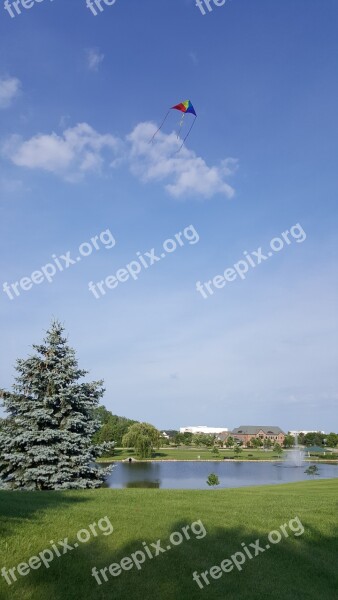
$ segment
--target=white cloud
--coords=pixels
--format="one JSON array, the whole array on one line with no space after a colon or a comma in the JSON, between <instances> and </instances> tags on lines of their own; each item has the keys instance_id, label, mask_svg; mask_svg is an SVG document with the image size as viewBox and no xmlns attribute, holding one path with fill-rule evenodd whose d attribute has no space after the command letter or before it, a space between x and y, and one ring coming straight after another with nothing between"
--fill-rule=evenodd
<instances>
[{"instance_id":1,"label":"white cloud","mask_svg":"<svg viewBox=\"0 0 338 600\"><path fill-rule=\"evenodd\" d=\"M229 176L237 169L237 160L229 158L220 162L218 166L209 167L203 159L184 146L179 153L174 154L179 148L182 142L178 140L175 133L165 134L159 131L153 143L148 143L157 128L151 123L140 123L127 138L131 146L130 155L131 171L144 182L153 181L165 181L165 188L169 194L176 198L184 196L196 195L209 198L216 194L221 194L231 198L234 194L234 190L224 179Z\"/></svg>"},{"instance_id":2,"label":"white cloud","mask_svg":"<svg viewBox=\"0 0 338 600\"><path fill-rule=\"evenodd\" d=\"M90 48L86 50L87 64L89 70L93 71L97 71L104 58L104 54L101 54L98 48Z\"/></svg>"},{"instance_id":3,"label":"white cloud","mask_svg":"<svg viewBox=\"0 0 338 600\"><path fill-rule=\"evenodd\" d=\"M166 134L160 131L152 143L148 143L156 129L154 124L147 122L138 124L130 134L123 140L110 134L100 134L87 123L81 123L72 128L67 128L60 136L54 132L50 134L39 134L24 142L20 136L12 136L3 147L3 152L17 166L48 171L74 182L82 178L85 173L92 172L101 173L104 167L116 168L126 163L135 177L144 183L153 182L163 183L166 191L174 198L191 197L210 198L218 193L230 199L234 194L234 189L226 180L237 170L237 160L232 158L221 160L218 165L208 166L204 159L184 146L177 152L182 143L174 133Z\"/></svg>"},{"instance_id":4,"label":"white cloud","mask_svg":"<svg viewBox=\"0 0 338 600\"><path fill-rule=\"evenodd\" d=\"M11 104L13 99L18 95L20 88L20 83L19 79L12 77L0 77L0 109L8 108Z\"/></svg>"},{"instance_id":5,"label":"white cloud","mask_svg":"<svg viewBox=\"0 0 338 600\"><path fill-rule=\"evenodd\" d=\"M104 163L104 152L108 150L114 157L119 145L118 139L109 134L101 135L86 123L79 123L75 127L66 129L61 136L54 133L48 135L44 134L39 134L24 142L19 136L12 136L4 146L4 152L12 161L15 165L32 169L41 169L64 177L70 180L78 180L83 173L90 171L99 172Z\"/></svg>"}]
</instances>

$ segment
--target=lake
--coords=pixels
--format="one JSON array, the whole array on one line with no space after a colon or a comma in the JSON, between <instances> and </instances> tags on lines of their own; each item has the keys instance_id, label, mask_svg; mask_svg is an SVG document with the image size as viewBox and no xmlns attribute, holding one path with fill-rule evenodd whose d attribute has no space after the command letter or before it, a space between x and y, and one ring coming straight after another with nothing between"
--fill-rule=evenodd
<instances>
[{"instance_id":1,"label":"lake","mask_svg":"<svg viewBox=\"0 0 338 600\"><path fill-rule=\"evenodd\" d=\"M216 488L235 488L253 485L275 484L292 482L313 479L303 472L311 463L306 463L300 467L292 467L279 462L225 462L213 461L209 462L184 462L114 463L114 469L105 482L109 488L151 488L174 489L210 489L206 482L209 473L214 473L220 478L220 485ZM318 463L319 475L315 479L338 478L338 465Z\"/></svg>"}]
</instances>

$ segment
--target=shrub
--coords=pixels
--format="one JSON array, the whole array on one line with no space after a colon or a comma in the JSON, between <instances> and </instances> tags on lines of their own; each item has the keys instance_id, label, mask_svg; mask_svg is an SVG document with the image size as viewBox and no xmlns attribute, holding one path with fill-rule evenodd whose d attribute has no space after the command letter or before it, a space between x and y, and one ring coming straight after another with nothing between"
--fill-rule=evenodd
<instances>
[{"instance_id":1,"label":"shrub","mask_svg":"<svg viewBox=\"0 0 338 600\"><path fill-rule=\"evenodd\" d=\"M208 475L207 484L210 486L214 486L219 485L220 482L218 477L216 474L212 473Z\"/></svg>"}]
</instances>

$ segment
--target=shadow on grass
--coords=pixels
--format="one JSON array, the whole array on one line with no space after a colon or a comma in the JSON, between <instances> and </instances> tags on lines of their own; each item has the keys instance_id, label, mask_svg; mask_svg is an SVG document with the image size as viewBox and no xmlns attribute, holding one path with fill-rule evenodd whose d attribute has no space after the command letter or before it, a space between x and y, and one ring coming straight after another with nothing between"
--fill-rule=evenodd
<instances>
[{"instance_id":1,"label":"shadow on grass","mask_svg":"<svg viewBox=\"0 0 338 600\"><path fill-rule=\"evenodd\" d=\"M118 457L122 455L131 455L131 456L135 455L135 453L134 449L122 448L124 449L119 448L121 449L116 449L114 450L114 454L110 456Z\"/></svg>"},{"instance_id":2,"label":"shadow on grass","mask_svg":"<svg viewBox=\"0 0 338 600\"><path fill-rule=\"evenodd\" d=\"M152 459L157 458L168 457L168 454L165 452L153 452L151 457Z\"/></svg>"},{"instance_id":3,"label":"shadow on grass","mask_svg":"<svg viewBox=\"0 0 338 600\"><path fill-rule=\"evenodd\" d=\"M240 526L214 528L203 539L197 539L191 532L191 538L152 559L146 559L140 571L135 567L114 577L106 570L108 581L99 586L92 574L92 568L103 569L113 563L117 563L138 550L144 550L142 542L146 542L150 549L157 538L137 539L118 548L113 535L94 539L54 561L48 570L41 567L5 590L4 600L43 600L47 598L53 600L78 600L84 598L91 600L131 600L140 598L144 600L199 600L203 598L210 600L314 600L320 599L335 600L338 581L335 560L338 542L333 531L331 536L324 536L303 520L304 534L296 538L290 530L288 539L283 538L280 542L251 560L247 560L240 571L235 568L229 573L224 573L218 581L208 576L210 583L201 589L192 578L193 571L200 573L220 563L233 554L242 550L242 541L248 546L259 538L262 547L266 547L268 531L265 536L253 528L250 532ZM168 532L182 531L187 522L177 521L171 524ZM161 541L161 547L168 548L170 532Z\"/></svg>"},{"instance_id":4,"label":"shadow on grass","mask_svg":"<svg viewBox=\"0 0 338 600\"><path fill-rule=\"evenodd\" d=\"M42 512L57 508L61 505L67 506L85 502L90 498L85 498L85 491L82 496L77 492L67 491L53 492L55 491L37 492L35 493L22 491L18 492L6 491L0 490L0 536L3 537L6 533L11 531L12 525L19 525L20 521L31 520L38 516Z\"/></svg>"}]
</instances>

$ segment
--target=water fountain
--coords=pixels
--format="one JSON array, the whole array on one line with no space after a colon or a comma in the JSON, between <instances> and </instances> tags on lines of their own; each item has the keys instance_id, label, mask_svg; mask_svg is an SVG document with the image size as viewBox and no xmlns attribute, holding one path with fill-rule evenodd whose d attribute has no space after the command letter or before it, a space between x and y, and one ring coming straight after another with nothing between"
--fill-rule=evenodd
<instances>
[{"instance_id":1,"label":"water fountain","mask_svg":"<svg viewBox=\"0 0 338 600\"><path fill-rule=\"evenodd\" d=\"M293 449L287 452L287 456L284 463L284 466L293 467L302 467L304 462L305 456L305 450L301 449L298 443L298 437L296 433L295 435L295 444Z\"/></svg>"}]
</instances>

